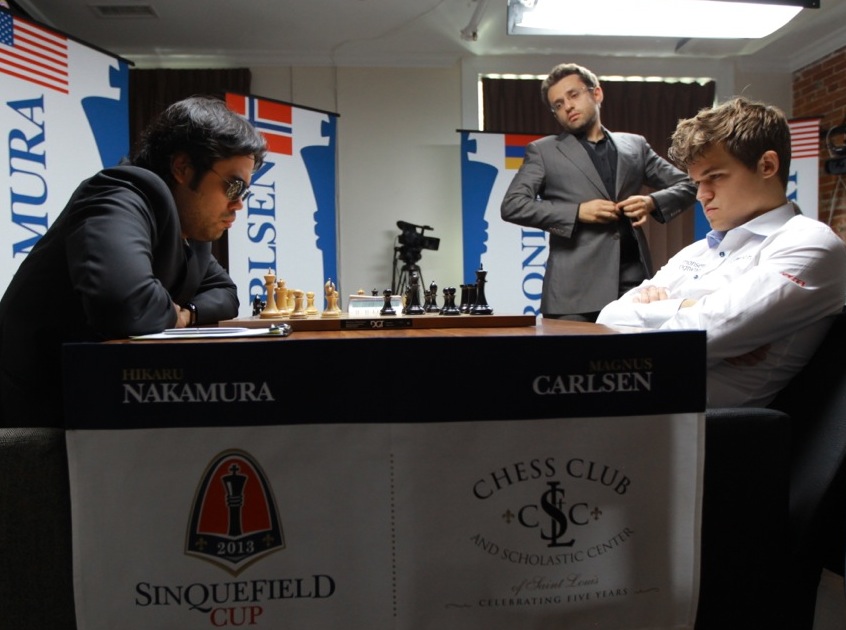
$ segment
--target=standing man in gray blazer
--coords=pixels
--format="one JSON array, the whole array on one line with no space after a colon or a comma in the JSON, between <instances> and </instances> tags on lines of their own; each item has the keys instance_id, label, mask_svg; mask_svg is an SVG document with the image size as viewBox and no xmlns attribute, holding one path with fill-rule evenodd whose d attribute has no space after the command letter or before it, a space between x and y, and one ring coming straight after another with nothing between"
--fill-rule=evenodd
<instances>
[{"instance_id":1,"label":"standing man in gray blazer","mask_svg":"<svg viewBox=\"0 0 846 630\"><path fill-rule=\"evenodd\" d=\"M582 66L567 63L556 66L542 83L542 98L564 129L560 135L545 137L527 145L524 161L505 194L501 207L501 216L505 221L549 232L549 249L542 291L541 312L544 317L593 322L604 306L652 275L653 271L649 249L642 227L650 215L662 224L694 205L696 188L687 175L659 156L641 135L612 132L601 125L600 114L603 92L596 75ZM649 195L640 194L644 186L655 190Z\"/></svg>"}]
</instances>

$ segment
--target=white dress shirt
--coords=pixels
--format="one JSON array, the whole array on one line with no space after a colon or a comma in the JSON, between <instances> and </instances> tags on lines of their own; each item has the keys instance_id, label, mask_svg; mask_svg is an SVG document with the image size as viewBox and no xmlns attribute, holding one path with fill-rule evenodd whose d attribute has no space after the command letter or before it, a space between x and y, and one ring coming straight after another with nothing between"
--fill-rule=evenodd
<instances>
[{"instance_id":1,"label":"white dress shirt","mask_svg":"<svg viewBox=\"0 0 846 630\"><path fill-rule=\"evenodd\" d=\"M706 238L687 246L669 260L652 278L641 285L666 288L669 299L644 304L631 301L638 289L631 290L602 310L596 322L601 324L663 330L699 329L707 332L708 407L745 406L766 406L811 357L829 328L833 315L842 310L846 299L846 244L825 224L800 214L793 204L785 204L725 233L724 239L712 247ZM771 344L765 359L752 366L732 366L725 359L743 355L767 344ZM680 308L683 299L696 299L694 306Z\"/></svg>"}]
</instances>

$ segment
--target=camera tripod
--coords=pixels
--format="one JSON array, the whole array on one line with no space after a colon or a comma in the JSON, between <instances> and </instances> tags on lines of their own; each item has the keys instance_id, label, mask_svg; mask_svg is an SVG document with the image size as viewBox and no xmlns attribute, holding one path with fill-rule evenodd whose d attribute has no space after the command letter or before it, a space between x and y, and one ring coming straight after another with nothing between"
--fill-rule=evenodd
<instances>
[{"instance_id":1,"label":"camera tripod","mask_svg":"<svg viewBox=\"0 0 846 630\"><path fill-rule=\"evenodd\" d=\"M419 280L419 285L423 287L423 278L421 268L415 263L404 262L400 268L399 264L401 259L397 258L394 261L392 280L392 291L393 295L402 295L410 284L411 273L416 273Z\"/></svg>"}]
</instances>

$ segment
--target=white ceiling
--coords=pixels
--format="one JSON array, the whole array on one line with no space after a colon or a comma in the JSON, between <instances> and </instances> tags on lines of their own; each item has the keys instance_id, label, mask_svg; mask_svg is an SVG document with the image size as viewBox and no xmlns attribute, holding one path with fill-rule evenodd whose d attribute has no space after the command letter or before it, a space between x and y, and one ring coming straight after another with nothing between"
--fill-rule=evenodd
<instances>
[{"instance_id":1,"label":"white ceiling","mask_svg":"<svg viewBox=\"0 0 846 630\"><path fill-rule=\"evenodd\" d=\"M664 38L606 37L508 36L505 32L507 0L10 0L36 20L101 49L124 58L140 67L172 67L346 66L449 67L468 57L536 55L565 57L596 56L703 59L739 59L751 69L794 71L846 45L846 0L822 0L820 9L804 9L792 22L764 40L680 40ZM152 17L102 17L93 7L102 5L125 8L145 5L156 14ZM461 36L476 14L479 18L476 41Z\"/></svg>"}]
</instances>

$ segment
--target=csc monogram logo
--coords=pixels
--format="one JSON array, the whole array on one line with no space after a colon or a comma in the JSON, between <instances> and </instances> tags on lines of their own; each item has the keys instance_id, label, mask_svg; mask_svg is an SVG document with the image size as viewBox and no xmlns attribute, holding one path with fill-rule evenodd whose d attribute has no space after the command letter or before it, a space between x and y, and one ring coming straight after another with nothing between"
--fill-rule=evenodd
<instances>
[{"instance_id":1,"label":"csc monogram logo","mask_svg":"<svg viewBox=\"0 0 846 630\"><path fill-rule=\"evenodd\" d=\"M518 522L525 527L533 529L540 529L540 537L548 543L547 547L572 547L576 539L567 533L573 527L579 527L587 525L589 521L590 513L587 503L579 502L568 505L565 499L565 490L559 486L559 481L551 481L547 483L548 488L540 498L539 504L529 504L522 507L518 513Z\"/></svg>"}]
</instances>

